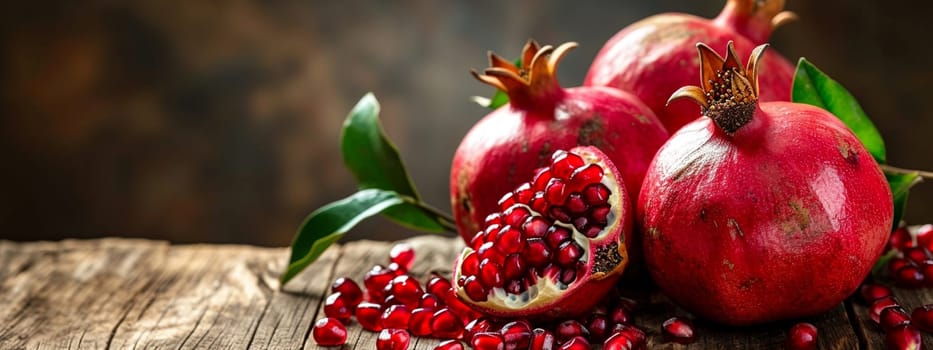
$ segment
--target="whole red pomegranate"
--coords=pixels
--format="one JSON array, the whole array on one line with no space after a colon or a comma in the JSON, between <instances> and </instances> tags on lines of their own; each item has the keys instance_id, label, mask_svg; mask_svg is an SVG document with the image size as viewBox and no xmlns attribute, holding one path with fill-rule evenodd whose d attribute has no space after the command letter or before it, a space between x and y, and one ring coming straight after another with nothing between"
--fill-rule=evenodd
<instances>
[{"instance_id":1,"label":"whole red pomegranate","mask_svg":"<svg viewBox=\"0 0 933 350\"><path fill-rule=\"evenodd\" d=\"M766 43L773 29L796 17L792 12L783 11L784 0L729 0L719 16L711 20L681 13L669 13L652 16L630 25L622 30L609 40L601 50L592 64L583 85L615 87L632 93L648 105L671 133L699 116L697 106L685 101L678 101L665 108L668 98L676 89L694 82L698 74L698 66L693 46L698 42L704 42L717 49L723 49L728 41L734 41L736 49L742 57L747 56L755 45ZM761 63L761 101L789 101L794 66L777 53L768 53Z\"/></svg>"},{"instance_id":2,"label":"whole red pomegranate","mask_svg":"<svg viewBox=\"0 0 933 350\"><path fill-rule=\"evenodd\" d=\"M508 193L519 184L531 178L534 170L549 163L551 154L558 149L568 149L578 145L593 145L605 152L618 168L630 193L638 193L646 169L656 151L668 136L664 128L649 108L628 93L605 87L561 88L556 77L556 68L565 53L575 47L575 43L564 44L556 49L550 46L539 47L532 40L523 48L522 69L495 55L490 53L491 66L481 74L473 73L476 78L506 92L510 103L492 112L475 125L463 139L453 158L450 186L452 207L460 234L468 242L479 229L485 217L499 208L497 204L503 193Z\"/></svg>"},{"instance_id":3,"label":"whole red pomegranate","mask_svg":"<svg viewBox=\"0 0 933 350\"><path fill-rule=\"evenodd\" d=\"M670 100L685 98L699 103L703 117L677 131L659 151L647 172L637 207L646 265L660 289L689 311L721 323L741 325L814 315L836 306L857 288L883 250L892 223L893 209L891 193L879 166L851 131L829 112L812 106L786 102L758 102L757 68L766 45L755 48L746 68L742 66L730 42L726 60L707 46L699 43L702 88L690 85L677 91Z\"/></svg>"},{"instance_id":4,"label":"whole red pomegranate","mask_svg":"<svg viewBox=\"0 0 933 350\"><path fill-rule=\"evenodd\" d=\"M577 316L588 311L610 291L629 261L628 243L631 238L633 209L620 173L606 155L593 146L580 146L567 151L559 150L549 157L550 163L513 190L500 205L500 210L488 216L483 230L479 231L457 259L453 274L454 288L459 298L475 309L496 317L546 319Z\"/></svg>"}]
</instances>

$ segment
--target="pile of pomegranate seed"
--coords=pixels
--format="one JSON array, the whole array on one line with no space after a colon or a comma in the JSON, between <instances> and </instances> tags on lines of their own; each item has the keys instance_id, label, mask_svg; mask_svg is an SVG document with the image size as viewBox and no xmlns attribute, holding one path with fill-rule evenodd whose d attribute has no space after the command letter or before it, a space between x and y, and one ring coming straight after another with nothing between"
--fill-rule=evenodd
<instances>
[{"instance_id":1,"label":"pile of pomegranate seed","mask_svg":"<svg viewBox=\"0 0 933 350\"><path fill-rule=\"evenodd\" d=\"M885 334L885 344L890 349L919 349L921 342L920 330L933 333L933 305L925 305L917 308L910 314L900 305L890 289L880 284L866 283L860 288L860 295L868 306L869 318L878 325Z\"/></svg>"},{"instance_id":2,"label":"pile of pomegranate seed","mask_svg":"<svg viewBox=\"0 0 933 350\"><path fill-rule=\"evenodd\" d=\"M606 303L595 308L584 318L535 325L526 320L500 320L487 317L471 309L457 298L449 280L435 271L424 285L407 272L414 262L415 252L409 244L399 243L391 249L388 266L377 265L365 274L361 288L359 284L351 279L343 277L336 279L331 287L331 292L325 300L324 316L314 324L312 335L317 344L323 346L340 346L347 342L346 325L354 319L365 330L379 333L376 344L379 350L407 349L413 336L428 337L445 340L436 346L436 350L461 350L468 346L477 349L510 350L523 349L570 349L579 350L590 349L591 345L602 343L605 350L642 349L646 346L646 333L631 323L636 304L633 300L612 294L607 299Z\"/></svg>"},{"instance_id":3,"label":"pile of pomegranate seed","mask_svg":"<svg viewBox=\"0 0 933 350\"><path fill-rule=\"evenodd\" d=\"M897 286L904 288L910 288L933 287L933 248L933 225L924 225L917 230L916 235L911 234L905 226L894 230L889 238L888 247L897 253L888 263L887 272Z\"/></svg>"}]
</instances>

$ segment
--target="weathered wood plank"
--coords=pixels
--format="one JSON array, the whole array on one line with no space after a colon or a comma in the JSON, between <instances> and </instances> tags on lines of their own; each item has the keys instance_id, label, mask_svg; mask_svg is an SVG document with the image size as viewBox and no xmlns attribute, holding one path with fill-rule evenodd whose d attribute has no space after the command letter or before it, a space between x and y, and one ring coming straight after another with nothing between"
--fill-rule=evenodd
<instances>
[{"instance_id":1,"label":"weathered wood plank","mask_svg":"<svg viewBox=\"0 0 933 350\"><path fill-rule=\"evenodd\" d=\"M367 270L376 264L386 264L391 242L358 241L330 249L316 263L279 291L278 276L285 265L289 250L238 246L198 245L172 246L164 242L119 239L22 243L0 241L0 349L170 348L179 349L204 348L310 349L319 348L310 337L310 328L321 315L321 303L335 277L344 275L360 282ZM687 314L658 295L642 297L643 310L636 315L636 322L649 333L649 348L744 349L782 348L786 331L793 323L780 323L748 328L727 328L698 321L698 342L688 346L663 343L659 331L661 322L670 316ZM864 305L851 304L852 312L857 316L854 330L842 305L828 313L808 320L820 328L820 349L858 349L860 336L870 350L883 348L882 334L868 323ZM424 283L432 269L448 273L462 245L459 239L424 236L411 239L418 256L411 273ZM348 348L374 348L376 334L364 331L354 322L350 322ZM912 307L933 302L933 292L897 290L897 296L905 306ZM432 339L413 339L412 349L431 349L439 341Z\"/></svg>"}]
</instances>

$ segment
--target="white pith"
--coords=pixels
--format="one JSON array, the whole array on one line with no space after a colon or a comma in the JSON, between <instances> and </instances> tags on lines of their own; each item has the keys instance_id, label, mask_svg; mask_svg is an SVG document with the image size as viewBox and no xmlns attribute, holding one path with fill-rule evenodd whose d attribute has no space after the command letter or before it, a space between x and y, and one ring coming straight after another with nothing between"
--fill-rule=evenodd
<instances>
[{"instance_id":1,"label":"white pith","mask_svg":"<svg viewBox=\"0 0 933 350\"><path fill-rule=\"evenodd\" d=\"M559 299L559 295L566 294L568 290L580 285L579 281L584 276L578 276L571 285L566 285L558 281L557 276L538 276L536 283L529 286L527 290L519 294L508 293L504 288L493 288L484 302L471 301L464 289L455 283L456 292L460 298L483 308L506 311L513 310L525 310L545 307ZM562 222L555 222L555 224L569 229L573 240L583 248L583 254L580 258L581 261L589 261L589 248L592 242L601 242L607 237L609 232L614 232L620 223L616 219L618 210L622 207L619 186L621 179L616 178L615 174L602 164L600 158L588 152L573 152L584 159L585 165L595 163L600 166L603 172L602 182L611 192L607 201L610 206L610 210L607 216L607 226L594 238L588 238L571 224ZM452 281L458 281L460 277L460 266L464 257L474 251L469 245L463 251L457 260ZM599 273L591 275L590 279L601 279L604 274ZM527 206L519 204L525 206L533 215L546 216L533 210ZM620 250L625 236L620 233ZM587 269L592 267L587 265Z\"/></svg>"}]
</instances>

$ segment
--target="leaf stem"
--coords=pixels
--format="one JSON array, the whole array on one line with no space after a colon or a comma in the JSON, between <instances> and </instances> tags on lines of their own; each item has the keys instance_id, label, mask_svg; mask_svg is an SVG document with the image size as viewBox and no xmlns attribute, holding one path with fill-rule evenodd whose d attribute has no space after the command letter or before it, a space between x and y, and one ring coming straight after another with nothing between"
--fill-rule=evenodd
<instances>
[{"instance_id":1,"label":"leaf stem","mask_svg":"<svg viewBox=\"0 0 933 350\"><path fill-rule=\"evenodd\" d=\"M925 179L933 180L933 172L929 171L917 170L900 168L896 167L886 164L879 164L882 170L894 173L903 174L908 174L915 173Z\"/></svg>"},{"instance_id":2,"label":"leaf stem","mask_svg":"<svg viewBox=\"0 0 933 350\"><path fill-rule=\"evenodd\" d=\"M451 215L436 208L427 203L420 200L415 200L414 204L418 206L423 210L430 214L435 216L439 219L441 219L437 221L448 231L454 233L458 233L457 228L455 225L455 221Z\"/></svg>"}]
</instances>

